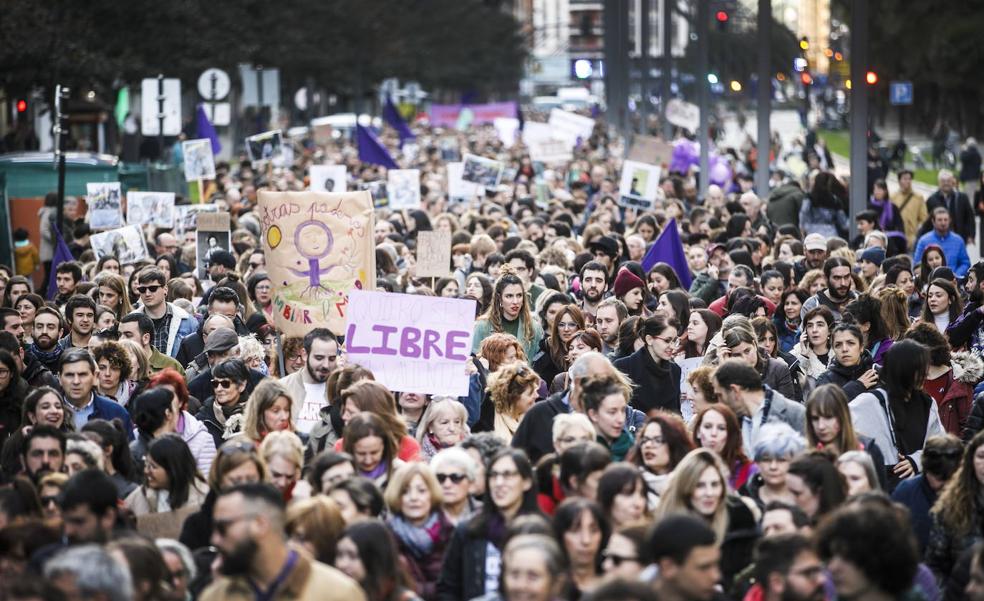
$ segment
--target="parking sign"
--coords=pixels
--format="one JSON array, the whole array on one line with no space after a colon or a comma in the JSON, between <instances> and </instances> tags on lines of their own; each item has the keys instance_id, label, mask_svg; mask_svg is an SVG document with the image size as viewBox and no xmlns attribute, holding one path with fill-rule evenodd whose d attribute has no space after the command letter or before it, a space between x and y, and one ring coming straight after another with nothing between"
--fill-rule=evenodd
<instances>
[{"instance_id":1,"label":"parking sign","mask_svg":"<svg viewBox=\"0 0 984 601\"><path fill-rule=\"evenodd\" d=\"M894 81L890 83L890 104L895 105L911 105L913 102L913 86L911 82L907 81Z\"/></svg>"}]
</instances>

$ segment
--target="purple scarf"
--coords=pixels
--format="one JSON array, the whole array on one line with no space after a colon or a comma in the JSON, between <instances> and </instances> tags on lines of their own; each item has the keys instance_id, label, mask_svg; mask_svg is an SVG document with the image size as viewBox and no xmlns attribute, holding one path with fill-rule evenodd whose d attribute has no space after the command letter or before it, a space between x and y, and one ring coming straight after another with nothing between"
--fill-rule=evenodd
<instances>
[{"instance_id":1,"label":"purple scarf","mask_svg":"<svg viewBox=\"0 0 984 601\"><path fill-rule=\"evenodd\" d=\"M879 220L879 228L884 232L892 231L892 226L895 219L895 209L893 204L888 198L881 202L872 196L869 201L872 206L878 209L880 213Z\"/></svg>"}]
</instances>

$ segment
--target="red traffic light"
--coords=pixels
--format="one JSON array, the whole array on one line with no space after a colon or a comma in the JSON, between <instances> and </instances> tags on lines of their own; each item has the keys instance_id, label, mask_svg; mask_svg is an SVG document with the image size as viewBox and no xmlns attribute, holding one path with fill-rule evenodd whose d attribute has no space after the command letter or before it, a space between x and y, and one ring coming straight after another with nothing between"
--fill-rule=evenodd
<instances>
[{"instance_id":1,"label":"red traffic light","mask_svg":"<svg viewBox=\"0 0 984 601\"><path fill-rule=\"evenodd\" d=\"M865 78L867 85L875 85L878 81L878 75L873 71L867 71Z\"/></svg>"},{"instance_id":2,"label":"red traffic light","mask_svg":"<svg viewBox=\"0 0 984 601\"><path fill-rule=\"evenodd\" d=\"M18 113L22 113L26 112L27 108L27 104L26 100L22 99L21 99L17 101L16 105L16 109Z\"/></svg>"},{"instance_id":3,"label":"red traffic light","mask_svg":"<svg viewBox=\"0 0 984 601\"><path fill-rule=\"evenodd\" d=\"M725 23L729 20L729 16L727 12L723 10L717 11L715 16L717 21L721 23Z\"/></svg>"}]
</instances>

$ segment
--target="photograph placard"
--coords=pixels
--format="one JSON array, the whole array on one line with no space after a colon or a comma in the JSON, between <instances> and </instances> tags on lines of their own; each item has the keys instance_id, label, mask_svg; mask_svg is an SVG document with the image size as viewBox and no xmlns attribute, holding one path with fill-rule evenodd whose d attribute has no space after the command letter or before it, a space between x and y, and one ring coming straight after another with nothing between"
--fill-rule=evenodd
<instances>
[{"instance_id":1,"label":"photograph placard","mask_svg":"<svg viewBox=\"0 0 984 601\"><path fill-rule=\"evenodd\" d=\"M626 207L632 207L645 210L651 209L657 197L661 170L659 166L631 161L623 161L619 192L619 205Z\"/></svg>"},{"instance_id":2,"label":"photograph placard","mask_svg":"<svg viewBox=\"0 0 984 601\"><path fill-rule=\"evenodd\" d=\"M182 149L184 160L185 181L214 180L216 176L214 158L210 139L197 139L182 142Z\"/></svg>"},{"instance_id":3,"label":"photograph placard","mask_svg":"<svg viewBox=\"0 0 984 601\"><path fill-rule=\"evenodd\" d=\"M132 191L127 194L127 224L140 226L149 225L158 228L175 228L175 194L171 192L144 192Z\"/></svg>"},{"instance_id":4,"label":"photograph placard","mask_svg":"<svg viewBox=\"0 0 984 601\"><path fill-rule=\"evenodd\" d=\"M394 210L413 209L419 208L421 200L420 173L419 169L395 169L387 171L387 188L390 208Z\"/></svg>"},{"instance_id":5,"label":"photograph placard","mask_svg":"<svg viewBox=\"0 0 984 601\"><path fill-rule=\"evenodd\" d=\"M139 227L134 225L129 225L124 227L94 234L90 238L90 242L97 260L107 256L113 256L122 264L131 264L150 257L142 232Z\"/></svg>"},{"instance_id":6,"label":"photograph placard","mask_svg":"<svg viewBox=\"0 0 984 601\"><path fill-rule=\"evenodd\" d=\"M461 180L479 185L487 189L495 189L498 185L501 179L504 166L502 162L471 154L464 154L463 169Z\"/></svg>"},{"instance_id":7,"label":"photograph placard","mask_svg":"<svg viewBox=\"0 0 984 601\"><path fill-rule=\"evenodd\" d=\"M86 200L88 207L89 225L92 230L107 230L119 228L125 225L123 221L121 183L117 182L90 182L86 184L87 191Z\"/></svg>"}]
</instances>

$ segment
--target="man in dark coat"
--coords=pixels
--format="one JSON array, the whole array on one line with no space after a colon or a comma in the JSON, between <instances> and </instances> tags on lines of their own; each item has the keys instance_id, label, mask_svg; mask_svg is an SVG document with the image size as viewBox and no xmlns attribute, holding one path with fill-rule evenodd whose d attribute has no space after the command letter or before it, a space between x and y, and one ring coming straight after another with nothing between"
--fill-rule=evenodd
<instances>
[{"instance_id":1,"label":"man in dark coat","mask_svg":"<svg viewBox=\"0 0 984 601\"><path fill-rule=\"evenodd\" d=\"M927 211L931 214L936 207L943 207L948 209L952 217L951 230L962 238L966 244L973 244L975 239L975 215L968 196L964 193L957 190L955 176L949 170L941 170L938 177L939 189L927 199ZM920 229L919 234L920 236L930 231L933 227L931 221L927 221Z\"/></svg>"}]
</instances>

